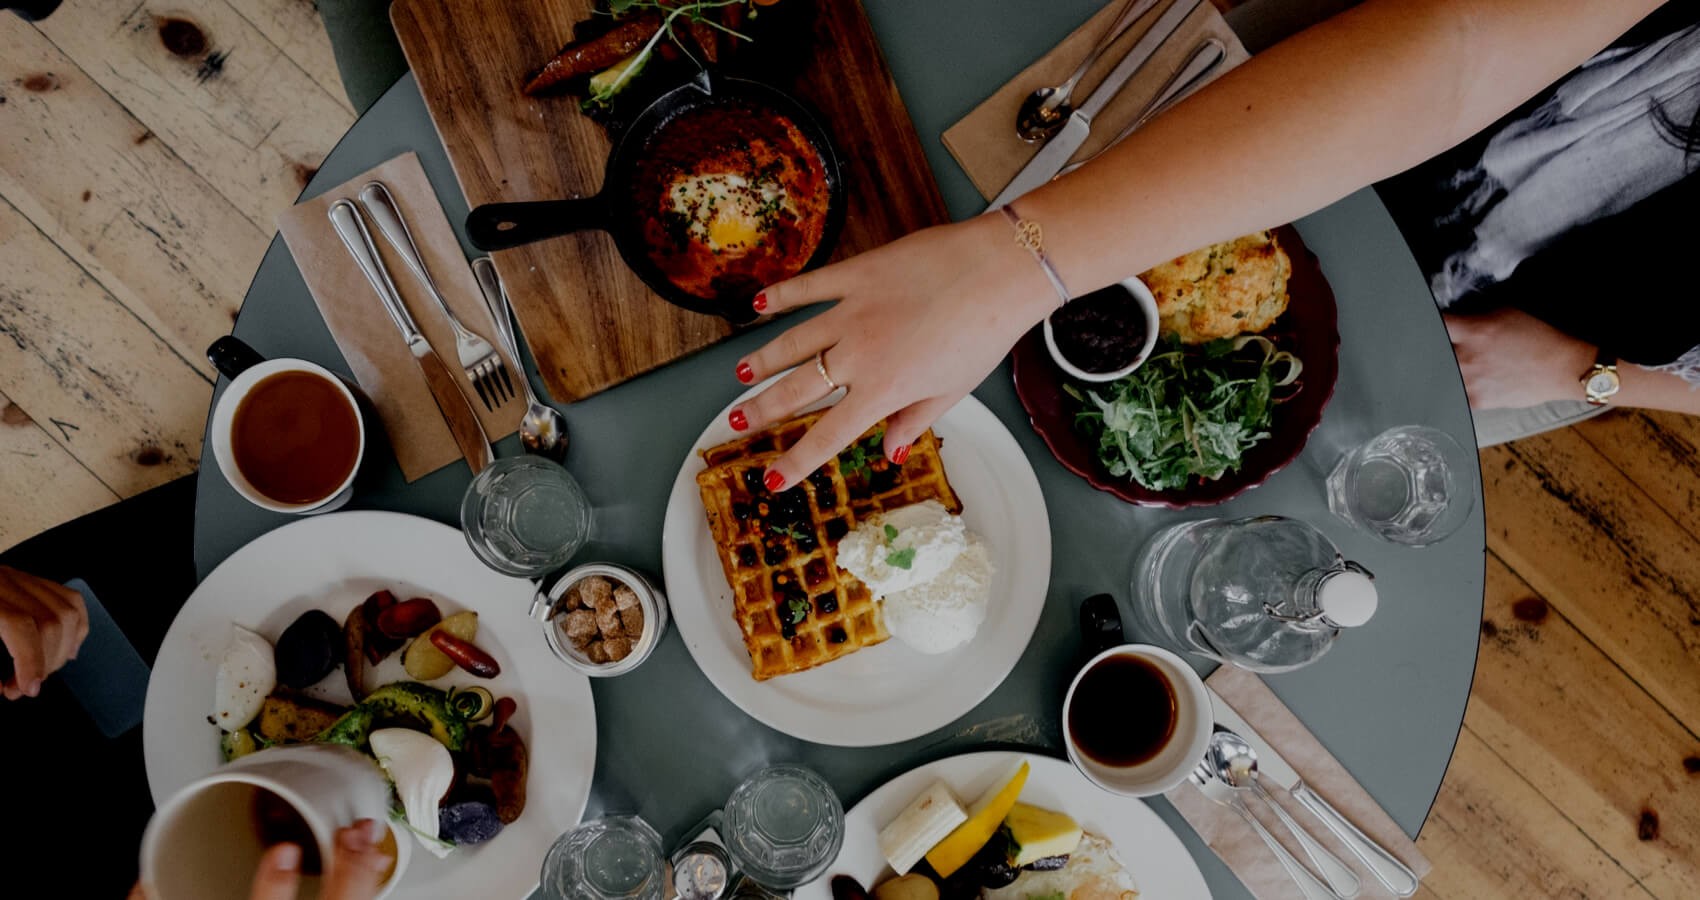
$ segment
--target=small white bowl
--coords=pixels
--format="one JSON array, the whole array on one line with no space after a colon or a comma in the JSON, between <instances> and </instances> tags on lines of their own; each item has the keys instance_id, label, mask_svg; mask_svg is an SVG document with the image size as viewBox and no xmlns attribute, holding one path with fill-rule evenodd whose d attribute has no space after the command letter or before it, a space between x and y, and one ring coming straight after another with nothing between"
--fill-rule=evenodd
<instances>
[{"instance_id":1,"label":"small white bowl","mask_svg":"<svg viewBox=\"0 0 1700 900\"><path fill-rule=\"evenodd\" d=\"M1143 345L1132 363L1115 371L1100 373L1088 372L1076 366L1064 357L1056 342L1051 316L1045 319L1043 327L1045 343L1051 357L1066 374L1078 380L1090 382L1108 382L1117 380L1135 371L1150 355L1155 347L1158 334L1158 312L1155 299L1147 286L1139 278L1128 278L1118 284L1130 294L1145 316L1146 333Z\"/></svg>"},{"instance_id":2,"label":"small white bowl","mask_svg":"<svg viewBox=\"0 0 1700 900\"><path fill-rule=\"evenodd\" d=\"M562 575L545 595L539 594L533 604L532 616L542 623L548 644L557 657L575 670L592 677L611 677L626 673L644 662L658 644L668 624L669 615L666 597L646 577L634 570L620 565L594 563L579 566ZM635 643L630 654L618 662L595 663L574 647L554 620L553 612L562 601L569 589L585 578L596 575L629 587L637 594L644 617L644 630Z\"/></svg>"}]
</instances>

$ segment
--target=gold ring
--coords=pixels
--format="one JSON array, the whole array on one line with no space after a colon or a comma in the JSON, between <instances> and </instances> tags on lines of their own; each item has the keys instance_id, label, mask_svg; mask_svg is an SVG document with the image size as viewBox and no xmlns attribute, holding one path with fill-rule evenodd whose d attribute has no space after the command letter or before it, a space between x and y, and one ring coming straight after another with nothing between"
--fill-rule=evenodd
<instances>
[{"instance_id":1,"label":"gold ring","mask_svg":"<svg viewBox=\"0 0 1700 900\"><path fill-rule=\"evenodd\" d=\"M830 375L824 361L824 351L819 351L815 356L814 363L817 371L828 386L830 391L835 391L840 387Z\"/></svg>"}]
</instances>

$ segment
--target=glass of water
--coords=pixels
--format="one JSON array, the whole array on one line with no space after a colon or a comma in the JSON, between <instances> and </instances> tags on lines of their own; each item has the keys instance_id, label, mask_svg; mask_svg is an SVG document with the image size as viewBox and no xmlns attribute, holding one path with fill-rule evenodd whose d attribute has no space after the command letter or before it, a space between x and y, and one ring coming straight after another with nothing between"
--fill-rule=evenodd
<instances>
[{"instance_id":1,"label":"glass of water","mask_svg":"<svg viewBox=\"0 0 1700 900\"><path fill-rule=\"evenodd\" d=\"M735 789L723 810L724 839L732 859L748 877L767 888L784 891L809 883L824 873L838 855L844 839L844 812L839 798L821 777L805 767L779 764L754 773Z\"/></svg>"},{"instance_id":2,"label":"glass of water","mask_svg":"<svg viewBox=\"0 0 1700 900\"><path fill-rule=\"evenodd\" d=\"M1449 434L1424 426L1395 426L1343 455L1326 481L1330 510L1338 517L1385 540L1412 546L1427 546L1448 537L1465 522L1474 504L1478 464L1475 454L1464 449Z\"/></svg>"},{"instance_id":3,"label":"glass of water","mask_svg":"<svg viewBox=\"0 0 1700 900\"><path fill-rule=\"evenodd\" d=\"M660 835L646 822L637 816L611 816L584 823L562 835L544 857L539 889L548 900L663 900L668 882Z\"/></svg>"},{"instance_id":4,"label":"glass of water","mask_svg":"<svg viewBox=\"0 0 1700 900\"><path fill-rule=\"evenodd\" d=\"M461 523L466 539L477 556L490 567L509 575L536 578L563 566L589 538L593 511L580 485L563 467L539 457L527 455L500 459L488 466L472 481L461 504Z\"/></svg>"}]
</instances>

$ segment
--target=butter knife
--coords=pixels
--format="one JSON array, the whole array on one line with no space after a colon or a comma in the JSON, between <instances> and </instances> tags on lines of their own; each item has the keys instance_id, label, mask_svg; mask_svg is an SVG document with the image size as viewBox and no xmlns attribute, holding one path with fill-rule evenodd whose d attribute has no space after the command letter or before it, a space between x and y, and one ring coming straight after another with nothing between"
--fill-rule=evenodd
<instances>
[{"instance_id":1,"label":"butter knife","mask_svg":"<svg viewBox=\"0 0 1700 900\"><path fill-rule=\"evenodd\" d=\"M1054 135L987 208L997 209L1054 178L1088 139L1093 119L1115 98L1131 78L1198 7L1204 0L1175 0L1135 43L1117 65L1072 114L1059 132Z\"/></svg>"},{"instance_id":2,"label":"butter knife","mask_svg":"<svg viewBox=\"0 0 1700 900\"><path fill-rule=\"evenodd\" d=\"M331 204L328 217L345 246L358 265L397 327L424 376L433 397L472 473L477 474L493 461L492 447L461 385L431 347L407 309L378 253L360 212L353 202L343 199Z\"/></svg>"},{"instance_id":3,"label":"butter knife","mask_svg":"<svg viewBox=\"0 0 1700 900\"><path fill-rule=\"evenodd\" d=\"M1333 834L1390 892L1400 897L1412 896L1418 888L1418 880L1413 871L1366 835L1305 784L1295 769L1212 689L1206 686L1211 699L1215 723L1237 733L1257 752L1258 775L1284 789Z\"/></svg>"}]
</instances>

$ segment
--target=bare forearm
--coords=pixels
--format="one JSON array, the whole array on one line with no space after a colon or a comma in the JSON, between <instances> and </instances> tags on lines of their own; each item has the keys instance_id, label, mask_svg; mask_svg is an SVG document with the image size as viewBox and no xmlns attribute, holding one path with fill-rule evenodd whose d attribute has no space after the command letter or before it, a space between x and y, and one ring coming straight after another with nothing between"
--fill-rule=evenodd
<instances>
[{"instance_id":1,"label":"bare forearm","mask_svg":"<svg viewBox=\"0 0 1700 900\"><path fill-rule=\"evenodd\" d=\"M1659 0L1594 0L1556 4L1549 0L1370 0L1255 57L1135 134L1097 161L1018 200L1019 212L1044 224L1048 249L1075 294L1095 289L1197 247L1299 218L1361 187L1425 160L1483 128L1600 50L1659 5Z\"/></svg>"},{"instance_id":2,"label":"bare forearm","mask_svg":"<svg viewBox=\"0 0 1700 900\"><path fill-rule=\"evenodd\" d=\"M1692 415L1700 415L1700 390L1679 376L1667 372L1651 370L1632 364L1624 364L1619 367L1621 388L1617 396L1613 398L1612 405L1664 410Z\"/></svg>"}]
</instances>

